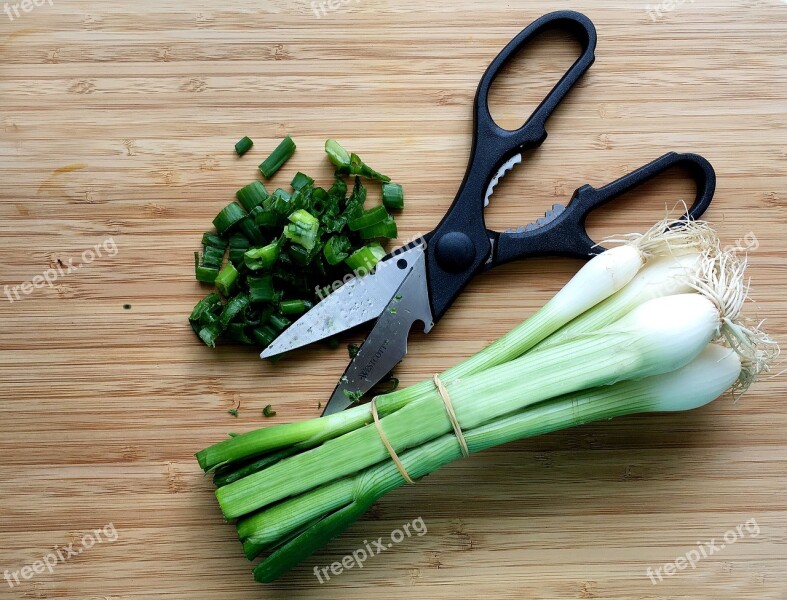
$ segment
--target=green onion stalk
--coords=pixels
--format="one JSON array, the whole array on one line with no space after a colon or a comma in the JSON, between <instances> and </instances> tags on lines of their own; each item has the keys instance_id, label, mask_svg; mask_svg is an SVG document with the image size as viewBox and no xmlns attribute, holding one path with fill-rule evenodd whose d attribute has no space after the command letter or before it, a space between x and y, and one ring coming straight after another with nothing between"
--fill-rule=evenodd
<instances>
[{"instance_id":1,"label":"green onion stalk","mask_svg":"<svg viewBox=\"0 0 787 600\"><path fill-rule=\"evenodd\" d=\"M742 326L739 316L745 294L744 264L719 249L719 242L706 223L691 223L679 230L655 229L591 260L553 299L527 321L471 359L440 375L449 402L430 380L374 399L380 421L373 426L370 406L361 406L326 418L268 428L231 438L196 454L205 472L216 471L217 499L226 519L237 519L238 532L248 559L268 554L255 570L256 580L273 581L355 522L375 501L410 478L418 479L463 456L458 434L471 454L510 441L588 422L641 412L688 410L713 400L733 385L744 390L773 359L775 344L756 328Z\"/></svg>"},{"instance_id":2,"label":"green onion stalk","mask_svg":"<svg viewBox=\"0 0 787 600\"><path fill-rule=\"evenodd\" d=\"M706 253L720 245L708 223L693 221L678 229L669 228L666 219L644 234L628 239L625 244L607 251L593 258L543 307L523 323L476 355L442 373L441 380L450 381L478 373L518 357L600 303L626 288L645 267L645 271L653 264L668 260L675 255L690 253ZM373 422L369 405L362 405L312 422L285 425L281 431L267 428L214 445L197 454L200 466L209 472L237 461L251 458L282 447L299 444L306 449ZM377 410L381 416L393 413L409 403L431 395L434 390L433 382L428 380L377 398ZM612 321L623 316L650 294L658 296L650 291L630 301L618 302L604 313L615 313L601 321ZM675 285L670 277L661 277L661 289L670 289ZM677 269L659 269L673 274Z\"/></svg>"},{"instance_id":3,"label":"green onion stalk","mask_svg":"<svg viewBox=\"0 0 787 600\"><path fill-rule=\"evenodd\" d=\"M626 381L610 386L593 388L552 399L465 432L464 437L470 452L475 453L502 444L600 420L637 413L688 410L702 406L717 398L735 383L741 372L741 363L737 354L720 345L710 344L696 359L678 371L637 381ZM322 547L328 534L339 533L351 524L381 497L406 483L402 475L391 461L379 464L353 476L335 481L246 517L238 521L238 531L246 555L250 560L275 547L273 552L254 569L255 580L266 583L274 581ZM410 477L419 478L463 457L456 435L446 434L399 456ZM277 548L278 541L295 533L299 533ZM302 525L315 523L305 531L299 532Z\"/></svg>"}]
</instances>

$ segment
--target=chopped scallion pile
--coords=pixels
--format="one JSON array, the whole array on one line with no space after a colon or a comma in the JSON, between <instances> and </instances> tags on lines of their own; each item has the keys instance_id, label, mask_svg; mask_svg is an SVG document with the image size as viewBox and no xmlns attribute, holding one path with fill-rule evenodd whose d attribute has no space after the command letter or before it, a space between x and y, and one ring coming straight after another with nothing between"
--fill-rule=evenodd
<instances>
[{"instance_id":1,"label":"chopped scallion pile","mask_svg":"<svg viewBox=\"0 0 787 600\"><path fill-rule=\"evenodd\" d=\"M192 327L205 344L212 347L220 340L266 347L295 320L312 308L337 281L342 282L349 275L362 276L368 274L386 253L379 241L398 237L396 224L386 207L401 208L394 198L403 196L400 185L385 183L382 190L382 204L366 208L368 191L361 178L389 182L388 178L368 167L357 155L350 153L330 139L326 144L327 157L338 167L330 188L319 187L311 176L299 171L292 177L290 188L270 191L258 179L236 190L236 200L223 208L213 221L216 230L202 235L202 253L195 253L195 277L200 282L214 285L218 293L209 295L198 303L189 319ZM267 179L280 169L295 151L295 144L288 135L259 168ZM349 175L353 177L350 183L343 178ZM238 144L242 150L245 146L242 139Z\"/></svg>"}]
</instances>

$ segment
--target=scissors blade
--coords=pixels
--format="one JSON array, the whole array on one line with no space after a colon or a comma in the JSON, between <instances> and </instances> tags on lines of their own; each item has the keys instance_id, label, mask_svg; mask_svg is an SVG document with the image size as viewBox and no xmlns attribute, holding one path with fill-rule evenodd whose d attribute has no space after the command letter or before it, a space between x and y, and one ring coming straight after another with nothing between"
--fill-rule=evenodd
<instances>
[{"instance_id":1,"label":"scissors blade","mask_svg":"<svg viewBox=\"0 0 787 600\"><path fill-rule=\"evenodd\" d=\"M422 248L420 248L420 255L414 263L410 263L404 280L380 315L375 326L342 376L323 413L323 417L339 412L350 406L359 394L365 394L399 363L407 352L407 338L412 325L417 321L424 322L424 332L428 333L434 325L429 299L426 271L426 259Z\"/></svg>"},{"instance_id":2,"label":"scissors blade","mask_svg":"<svg viewBox=\"0 0 787 600\"><path fill-rule=\"evenodd\" d=\"M487 207L490 203L490 199L494 192L495 187L499 184L500 180L511 170L517 165L521 163L523 159L522 153L518 153L501 166L489 184L485 194L484 207Z\"/></svg>"},{"instance_id":3,"label":"scissors blade","mask_svg":"<svg viewBox=\"0 0 787 600\"><path fill-rule=\"evenodd\" d=\"M408 274L407 268L402 269L397 266L403 258L408 266L412 264L418 255L423 255L423 247L417 246L406 251L394 254L386 260L380 262L374 272L364 277L355 277L319 303L294 323L260 354L262 359L281 354L338 334L379 317Z\"/></svg>"}]
</instances>

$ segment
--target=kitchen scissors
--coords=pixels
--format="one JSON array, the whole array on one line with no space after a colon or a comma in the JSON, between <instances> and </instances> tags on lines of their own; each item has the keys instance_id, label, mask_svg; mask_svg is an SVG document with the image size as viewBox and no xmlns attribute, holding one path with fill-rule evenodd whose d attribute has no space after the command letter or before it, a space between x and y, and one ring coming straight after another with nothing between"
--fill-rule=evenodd
<instances>
[{"instance_id":1,"label":"kitchen scissors","mask_svg":"<svg viewBox=\"0 0 787 600\"><path fill-rule=\"evenodd\" d=\"M323 414L328 415L345 409L374 386L400 362L407 353L407 337L415 322L423 323L426 334L437 323L470 280L481 273L514 260L555 255L586 259L605 251L590 238L585 227L586 218L595 209L677 165L685 168L698 186L695 202L681 219L696 219L702 216L712 201L717 181L711 163L699 155L671 152L601 188L585 185L577 189L566 207L556 204L543 217L530 225L502 232L492 231L485 226L484 210L496 184L506 172L522 161L522 152L540 146L547 138L546 121L569 91L594 62L597 37L593 24L585 15L572 11L555 11L536 20L515 37L492 62L481 79L474 102L474 136L466 174L453 203L438 226L427 235L396 250L381 261L369 276L352 279L301 317L260 355L265 359L335 335L376 319L376 324L339 381ZM540 33L556 29L569 33L579 42L582 53L520 128L512 131L499 127L490 114L488 96L492 82L510 60Z\"/></svg>"}]
</instances>

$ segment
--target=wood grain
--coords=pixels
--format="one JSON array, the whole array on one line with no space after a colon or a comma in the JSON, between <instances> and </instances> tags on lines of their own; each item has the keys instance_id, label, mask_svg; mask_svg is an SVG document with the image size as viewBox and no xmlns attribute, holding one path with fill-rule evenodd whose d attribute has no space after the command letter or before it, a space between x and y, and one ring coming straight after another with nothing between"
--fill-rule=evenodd
<instances>
[{"instance_id":1,"label":"wood grain","mask_svg":"<svg viewBox=\"0 0 787 600\"><path fill-rule=\"evenodd\" d=\"M334 136L405 186L409 204L399 223L402 239L431 230L449 205L464 171L471 133L471 104L478 80L489 61L520 29L542 14L565 6L555 2L357 1L317 18L308 2L117 1L54 0L10 20L0 12L0 284L13 288L111 238L118 248L14 302L0 297L0 533L0 569L14 571L110 522L119 535L11 589L0 581L2 598L369 598L510 598L787 599L787 386L781 374L761 382L736 405L728 398L688 415L638 417L580 428L499 448L449 467L416 486L392 493L356 526L281 582L265 587L257 585L191 454L228 433L317 416L346 360L344 351L308 350L274 368L239 347L209 351L194 339L185 318L203 291L192 279L191 253L214 215L255 173L255 166L286 132L299 143L298 154L274 182L283 186L297 168L329 178L321 144ZM708 215L729 243L755 235L759 245L750 254L755 312L781 342L786 337L787 6L776 0L691 0L651 18L643 5L599 0L571 4L591 17L599 30L598 61L549 122L550 139L499 187L487 216L495 228L525 223L584 183L603 184L669 150L697 151L712 161L719 175L718 195ZM399 374L404 384L418 381L470 355L523 320L564 284L579 265L574 260L550 259L507 266L474 282L428 339L416 333ZM520 122L571 59L573 47L558 37L544 39L495 86L495 115L507 126ZM596 235L640 230L694 191L678 172L596 214L590 226ZM421 516L429 534L405 542L321 586L311 572ZM761 530L654 586L646 573L753 518ZM231 148L245 134L257 141L250 155L238 161ZM278 411L270 421L259 414L267 403ZM240 404L237 420L226 410Z\"/></svg>"}]
</instances>

